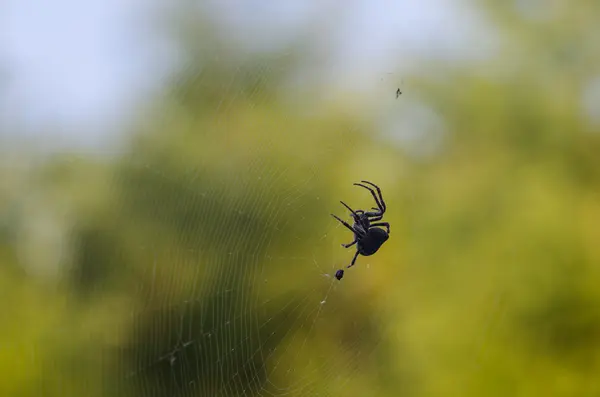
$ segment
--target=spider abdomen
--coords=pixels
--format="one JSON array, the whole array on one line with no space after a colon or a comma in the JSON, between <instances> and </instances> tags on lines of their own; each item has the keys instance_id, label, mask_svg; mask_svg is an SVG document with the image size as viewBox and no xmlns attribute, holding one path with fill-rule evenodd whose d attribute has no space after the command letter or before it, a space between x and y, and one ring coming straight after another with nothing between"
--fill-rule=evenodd
<instances>
[{"instance_id":1,"label":"spider abdomen","mask_svg":"<svg viewBox=\"0 0 600 397\"><path fill-rule=\"evenodd\" d=\"M366 256L374 255L378 250L381 246L389 237L388 233L384 230L377 227L373 227L368 230L367 235L358 241L358 249L361 255Z\"/></svg>"}]
</instances>

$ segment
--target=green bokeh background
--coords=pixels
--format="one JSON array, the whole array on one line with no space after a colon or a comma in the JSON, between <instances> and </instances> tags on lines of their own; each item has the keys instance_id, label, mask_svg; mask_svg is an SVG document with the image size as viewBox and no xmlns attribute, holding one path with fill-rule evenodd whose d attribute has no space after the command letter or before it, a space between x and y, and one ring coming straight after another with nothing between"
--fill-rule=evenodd
<instances>
[{"instance_id":1,"label":"green bokeh background","mask_svg":"<svg viewBox=\"0 0 600 397\"><path fill-rule=\"evenodd\" d=\"M552 18L527 19L508 2L487 0L471 5L486 15L499 36L499 53L491 60L459 64L441 61L418 63L401 98L395 99L395 80L385 97L356 98L330 92L327 101L300 90L290 102L285 78L311 62L303 43L273 54L248 54L214 32L206 19L188 14L176 25L191 62L134 116L120 153L101 157L87 153L4 156L0 189L0 396L282 396L596 396L600 394L600 126L583 111L582 92L600 72L600 2L554 1ZM369 194L351 185L364 178L382 186L392 229L391 238L374 257L360 259L340 283L328 276L349 262L354 251L339 247L352 239L328 214L344 215L341 199L356 207L372 206ZM378 109L392 107L401 119L403 107L414 101L424 105L442 122L441 134L424 135L412 151L381 133Z\"/></svg>"}]
</instances>

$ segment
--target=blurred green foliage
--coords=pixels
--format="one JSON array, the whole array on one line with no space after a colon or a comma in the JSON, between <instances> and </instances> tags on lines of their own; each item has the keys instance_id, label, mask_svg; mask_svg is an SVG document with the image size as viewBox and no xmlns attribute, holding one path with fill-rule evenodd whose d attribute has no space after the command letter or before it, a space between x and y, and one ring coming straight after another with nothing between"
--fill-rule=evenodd
<instances>
[{"instance_id":1,"label":"blurred green foliage","mask_svg":"<svg viewBox=\"0 0 600 397\"><path fill-rule=\"evenodd\" d=\"M311 113L284 104L281 88L287 73L303 60L301 50L291 58L244 55L213 39L186 42L193 61L135 123L124 155L110 159L62 155L22 173L13 165L2 167L0 227L0 374L0 395L5 396L147 396L279 395L478 396L596 396L600 391L600 293L596 285L600 279L600 129L581 111L581 91L598 70L598 52L588 45L600 6L589 0L576 10L560 0L552 17L531 21L507 2L489 1L481 3L497 23L503 43L500 55L487 66L422 65L410 94L442 116L446 132L441 150L429 159L418 159L378 137L375 119L359 110L338 106ZM351 184L365 177L383 186L393 235L377 255L360 259L340 284L323 276L350 261L352 252L338 247L352 238L330 218L329 213L343 214L339 199L363 208L370 198Z\"/></svg>"}]
</instances>

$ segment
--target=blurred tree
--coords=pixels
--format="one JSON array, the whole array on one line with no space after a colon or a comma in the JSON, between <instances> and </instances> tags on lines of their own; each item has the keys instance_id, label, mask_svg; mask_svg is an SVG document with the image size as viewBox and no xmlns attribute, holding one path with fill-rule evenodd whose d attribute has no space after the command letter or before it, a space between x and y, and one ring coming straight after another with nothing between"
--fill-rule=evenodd
<instances>
[{"instance_id":1,"label":"blurred tree","mask_svg":"<svg viewBox=\"0 0 600 397\"><path fill-rule=\"evenodd\" d=\"M464 322L434 354L448 353L441 368L431 368L429 383L438 393L464 395L464 384L473 384L473 395L508 394L591 395L600 392L600 383L596 379L600 349L600 295L590 281L598 277L599 250L593 242L600 234L600 230L590 225L590 219L600 219L600 166L598 126L591 124L582 109L582 94L586 86L598 73L598 52L592 48L597 29L591 29L600 14L600 3L587 1L574 8L571 3L560 1L551 3L528 1L508 2L486 1L483 8L496 23L503 45L497 57L478 69L444 70L445 65L426 65L418 95L444 117L448 131L445 149L435 161L421 170L421 197L412 212L414 260L424 266L418 275L439 289L430 292L434 297L451 296L457 306L438 316L438 321ZM469 371L474 365L473 355L466 354L464 343L489 327L488 314L494 312L481 297L496 296L502 301L501 319L485 342L486 359L479 358L476 372ZM423 345L446 339L432 334L430 340L418 339L417 343ZM453 386L443 380L447 372L456 380ZM441 285L433 281L441 278L445 280Z\"/></svg>"}]
</instances>

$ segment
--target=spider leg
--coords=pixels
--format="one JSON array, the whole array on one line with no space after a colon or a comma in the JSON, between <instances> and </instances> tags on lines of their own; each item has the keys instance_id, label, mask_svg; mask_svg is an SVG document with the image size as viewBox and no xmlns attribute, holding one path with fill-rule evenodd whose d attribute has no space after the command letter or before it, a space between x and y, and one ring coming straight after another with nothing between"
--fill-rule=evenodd
<instances>
[{"instance_id":1,"label":"spider leg","mask_svg":"<svg viewBox=\"0 0 600 397\"><path fill-rule=\"evenodd\" d=\"M383 211L384 213L386 209L386 205L383 198L381 190L378 186L371 182L364 180L360 181L367 184L368 184L374 187L377 191L381 205L383 207Z\"/></svg>"},{"instance_id":2,"label":"spider leg","mask_svg":"<svg viewBox=\"0 0 600 397\"><path fill-rule=\"evenodd\" d=\"M381 220L383 216L383 212L380 209L376 208L371 208L375 210L375 212L365 212L364 215L368 218L370 222L374 221Z\"/></svg>"},{"instance_id":3,"label":"spider leg","mask_svg":"<svg viewBox=\"0 0 600 397\"><path fill-rule=\"evenodd\" d=\"M356 238L354 241L348 244L340 244L343 246L341 247L348 248L357 243L357 242Z\"/></svg>"},{"instance_id":4,"label":"spider leg","mask_svg":"<svg viewBox=\"0 0 600 397\"><path fill-rule=\"evenodd\" d=\"M358 210L354 211L352 208L342 201L339 202L346 207L352 214L355 223L353 227L353 229L356 233L356 227L360 228L363 232L364 235L368 229L370 221L365 223L363 219L364 217L365 216L360 216L366 213L362 210ZM359 233L359 235L363 235L361 234Z\"/></svg>"},{"instance_id":5,"label":"spider leg","mask_svg":"<svg viewBox=\"0 0 600 397\"><path fill-rule=\"evenodd\" d=\"M389 235L390 231L390 226L388 222L380 222L378 223L372 223L371 226L382 226L386 228Z\"/></svg>"},{"instance_id":6,"label":"spider leg","mask_svg":"<svg viewBox=\"0 0 600 397\"><path fill-rule=\"evenodd\" d=\"M356 212L350 207L345 203L342 201L339 202L346 207L352 214L354 218L358 218L358 213Z\"/></svg>"},{"instance_id":7,"label":"spider leg","mask_svg":"<svg viewBox=\"0 0 600 397\"><path fill-rule=\"evenodd\" d=\"M380 202L378 197L373 189L360 183L354 183L354 185L362 187L368 190L372 195L376 203L379 208L379 210L381 213L382 214L384 213L386 208L385 205Z\"/></svg>"},{"instance_id":8,"label":"spider leg","mask_svg":"<svg viewBox=\"0 0 600 397\"><path fill-rule=\"evenodd\" d=\"M383 216L383 212L379 209L375 208L372 208L376 211L369 212L365 212L365 215L370 218L379 216Z\"/></svg>"},{"instance_id":9,"label":"spider leg","mask_svg":"<svg viewBox=\"0 0 600 397\"><path fill-rule=\"evenodd\" d=\"M349 268L353 266L354 266L355 263L359 253L359 251L357 250L352 260L351 264L346 267Z\"/></svg>"},{"instance_id":10,"label":"spider leg","mask_svg":"<svg viewBox=\"0 0 600 397\"><path fill-rule=\"evenodd\" d=\"M382 196L380 188L372 183L367 181L361 181L361 182L369 184L375 187L377 190L378 195L376 195L374 190L371 188L362 184L363 183L355 183L355 185L363 187L370 191L378 207L377 209L382 213L384 213L386 209L386 206ZM377 208L372 208L375 209Z\"/></svg>"},{"instance_id":11,"label":"spider leg","mask_svg":"<svg viewBox=\"0 0 600 397\"><path fill-rule=\"evenodd\" d=\"M354 233L362 237L366 234L365 232L359 229L355 229L346 222L341 219L335 215L334 214L330 214L346 227Z\"/></svg>"}]
</instances>

